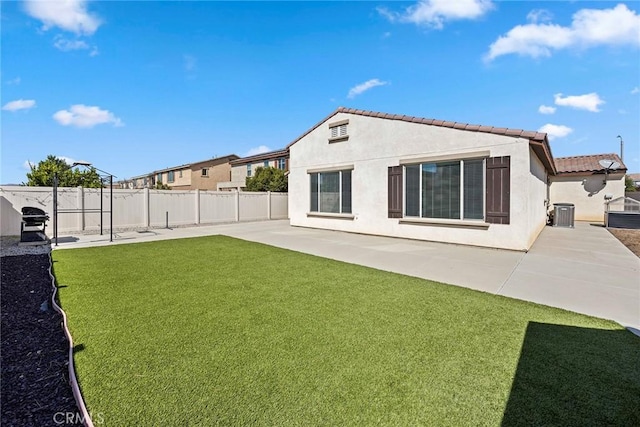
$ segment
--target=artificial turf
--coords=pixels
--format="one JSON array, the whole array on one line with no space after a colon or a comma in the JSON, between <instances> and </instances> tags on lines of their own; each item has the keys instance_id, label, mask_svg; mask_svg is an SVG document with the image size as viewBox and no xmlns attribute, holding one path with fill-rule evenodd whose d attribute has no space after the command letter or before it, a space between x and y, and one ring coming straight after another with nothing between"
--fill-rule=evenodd
<instances>
[{"instance_id":1,"label":"artificial turf","mask_svg":"<svg viewBox=\"0 0 640 427\"><path fill-rule=\"evenodd\" d=\"M75 362L84 398L92 415L109 426L262 425L358 425L501 426L524 425L640 425L640 338L611 322L548 307L221 236L206 237L53 252L55 274L76 347Z\"/></svg>"}]
</instances>

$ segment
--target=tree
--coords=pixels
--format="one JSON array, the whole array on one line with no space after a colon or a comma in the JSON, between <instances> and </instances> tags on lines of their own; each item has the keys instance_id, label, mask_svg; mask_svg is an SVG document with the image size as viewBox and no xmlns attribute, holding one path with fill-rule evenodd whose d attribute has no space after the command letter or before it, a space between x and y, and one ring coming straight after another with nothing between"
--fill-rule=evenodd
<instances>
[{"instance_id":1,"label":"tree","mask_svg":"<svg viewBox=\"0 0 640 427\"><path fill-rule=\"evenodd\" d=\"M633 192L637 191L636 185L631 177L627 175L625 175L625 191L628 192Z\"/></svg>"},{"instance_id":2,"label":"tree","mask_svg":"<svg viewBox=\"0 0 640 427\"><path fill-rule=\"evenodd\" d=\"M103 185L101 179L95 168L91 167L85 171L78 168L73 168L64 160L53 155L49 155L46 159L41 161L36 165L30 164L31 171L27 173L27 186L40 186L53 187L54 175L57 174L59 187L75 187L80 186L88 188L99 188Z\"/></svg>"},{"instance_id":3,"label":"tree","mask_svg":"<svg viewBox=\"0 0 640 427\"><path fill-rule=\"evenodd\" d=\"M288 180L283 170L272 167L258 167L255 172L254 176L246 178L246 191L264 191L283 192L287 192L288 188Z\"/></svg>"},{"instance_id":4,"label":"tree","mask_svg":"<svg viewBox=\"0 0 640 427\"><path fill-rule=\"evenodd\" d=\"M160 190L171 190L171 188L168 184L160 183L162 182L157 182L153 188L153 189Z\"/></svg>"}]
</instances>

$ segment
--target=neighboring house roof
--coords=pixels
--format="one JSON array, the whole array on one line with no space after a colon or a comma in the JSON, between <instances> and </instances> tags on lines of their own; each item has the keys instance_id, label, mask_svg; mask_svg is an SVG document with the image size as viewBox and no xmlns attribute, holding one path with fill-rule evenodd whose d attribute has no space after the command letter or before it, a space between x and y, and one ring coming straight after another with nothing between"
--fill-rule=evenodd
<instances>
[{"instance_id":1,"label":"neighboring house roof","mask_svg":"<svg viewBox=\"0 0 640 427\"><path fill-rule=\"evenodd\" d=\"M633 174L628 174L628 175L634 182L636 181L640 181L640 173L631 173Z\"/></svg>"},{"instance_id":2,"label":"neighboring house roof","mask_svg":"<svg viewBox=\"0 0 640 427\"><path fill-rule=\"evenodd\" d=\"M304 133L292 142L286 146L287 149L303 138L332 117L339 113L345 113L377 118L396 120L413 123L444 127L460 130L470 131L525 138L529 140L532 148L548 170L555 174L555 166L546 133L542 133L537 131L528 131L520 129L503 128L432 119L411 116L370 111L342 107L338 107L337 109Z\"/></svg>"},{"instance_id":3,"label":"neighboring house roof","mask_svg":"<svg viewBox=\"0 0 640 427\"><path fill-rule=\"evenodd\" d=\"M156 174L165 172L178 170L195 167L201 164L206 163L211 163L215 165L232 161L240 157L234 154L231 154L204 160L190 163L172 167L165 168L160 170L156 170L142 175L132 177L131 180L145 178Z\"/></svg>"},{"instance_id":4,"label":"neighboring house roof","mask_svg":"<svg viewBox=\"0 0 640 427\"><path fill-rule=\"evenodd\" d=\"M256 162L263 160L267 160L285 157L289 156L288 148L277 150L268 152L262 153L256 155L239 158L230 162L231 166L246 164Z\"/></svg>"},{"instance_id":5,"label":"neighboring house roof","mask_svg":"<svg viewBox=\"0 0 640 427\"><path fill-rule=\"evenodd\" d=\"M626 172L627 169L623 162L617 154L611 153L606 154L602 154L586 155L566 157L559 157L554 160L558 174L584 174L603 173L606 169L599 162L602 160L611 160L619 163L620 167L615 170L615 172Z\"/></svg>"},{"instance_id":6,"label":"neighboring house roof","mask_svg":"<svg viewBox=\"0 0 640 427\"><path fill-rule=\"evenodd\" d=\"M207 163L212 165L216 165L228 162L230 162L239 158L240 157L234 154L230 154L230 155L223 156L205 160L191 163L190 166L192 168L196 167L199 165Z\"/></svg>"},{"instance_id":7,"label":"neighboring house roof","mask_svg":"<svg viewBox=\"0 0 640 427\"><path fill-rule=\"evenodd\" d=\"M153 172L150 173L152 174L161 173L171 171L186 169L190 168L191 164L185 164L177 166L166 168L161 170L157 170Z\"/></svg>"}]
</instances>

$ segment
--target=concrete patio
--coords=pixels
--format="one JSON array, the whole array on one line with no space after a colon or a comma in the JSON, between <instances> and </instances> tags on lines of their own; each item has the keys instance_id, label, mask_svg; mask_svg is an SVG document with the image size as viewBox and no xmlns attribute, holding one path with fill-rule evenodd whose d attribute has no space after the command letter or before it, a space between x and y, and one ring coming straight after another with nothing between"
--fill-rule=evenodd
<instances>
[{"instance_id":1,"label":"concrete patio","mask_svg":"<svg viewBox=\"0 0 640 427\"><path fill-rule=\"evenodd\" d=\"M114 234L114 241L110 243L108 235L85 235L59 236L58 246L51 245L55 250L171 239L220 234L347 262L465 287L494 294L521 299L616 321L626 327L640 331L640 260L602 226L579 222L574 229L545 227L529 253L447 244L293 227L285 220L167 229L154 229L142 232L133 231Z\"/></svg>"}]
</instances>

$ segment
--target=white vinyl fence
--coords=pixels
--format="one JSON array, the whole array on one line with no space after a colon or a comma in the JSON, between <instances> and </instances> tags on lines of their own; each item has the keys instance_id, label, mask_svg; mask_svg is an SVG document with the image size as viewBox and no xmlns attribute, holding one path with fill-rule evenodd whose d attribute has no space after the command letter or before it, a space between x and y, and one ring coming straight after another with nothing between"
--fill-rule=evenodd
<instances>
[{"instance_id":1,"label":"white vinyl fence","mask_svg":"<svg viewBox=\"0 0 640 427\"><path fill-rule=\"evenodd\" d=\"M226 192L192 190L186 191L175 190L124 189L113 189L113 229L135 229L222 223L288 218L288 193ZM100 189L76 188L58 188L58 233L83 232L99 231L101 222L100 205L101 201ZM48 187L0 186L0 236L20 235L21 211L22 207L29 206L38 207L48 213L51 218L47 225L47 235L53 235L53 189ZM102 226L104 230L109 230L111 205L109 189L102 189Z\"/></svg>"}]
</instances>

